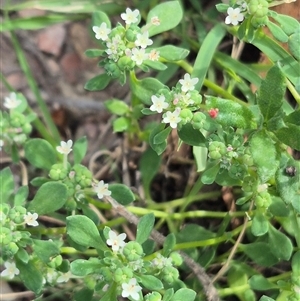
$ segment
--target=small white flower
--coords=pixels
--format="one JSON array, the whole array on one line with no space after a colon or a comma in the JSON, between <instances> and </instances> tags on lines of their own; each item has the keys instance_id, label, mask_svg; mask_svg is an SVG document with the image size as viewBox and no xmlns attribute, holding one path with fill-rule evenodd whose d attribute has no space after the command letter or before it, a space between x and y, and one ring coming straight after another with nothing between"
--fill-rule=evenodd
<instances>
[{"instance_id":1,"label":"small white flower","mask_svg":"<svg viewBox=\"0 0 300 301\"><path fill-rule=\"evenodd\" d=\"M156 26L160 25L160 21L158 17L156 16L155 16L151 18L151 24Z\"/></svg>"},{"instance_id":2,"label":"small white flower","mask_svg":"<svg viewBox=\"0 0 300 301\"><path fill-rule=\"evenodd\" d=\"M1 277L8 277L9 279L13 279L15 275L19 275L20 271L19 270L16 266L14 262L5 262L4 265L6 269L4 269L1 273Z\"/></svg>"},{"instance_id":3,"label":"small white flower","mask_svg":"<svg viewBox=\"0 0 300 301\"><path fill-rule=\"evenodd\" d=\"M59 283L68 282L69 280L72 276L71 272L69 271L66 273L64 273L57 278L56 282Z\"/></svg>"},{"instance_id":4,"label":"small white flower","mask_svg":"<svg viewBox=\"0 0 300 301\"><path fill-rule=\"evenodd\" d=\"M191 78L189 74L187 72L184 76L184 78L179 80L179 82L182 86L181 89L184 93L185 92L189 91L194 90L194 86L196 85L199 80L198 78Z\"/></svg>"},{"instance_id":5,"label":"small white flower","mask_svg":"<svg viewBox=\"0 0 300 301\"><path fill-rule=\"evenodd\" d=\"M124 241L126 237L126 234L124 233L122 233L118 235L113 231L111 229L108 234L109 237L106 241L107 245L111 246L113 251L118 252L118 251L123 249L126 243Z\"/></svg>"},{"instance_id":6,"label":"small white flower","mask_svg":"<svg viewBox=\"0 0 300 301\"><path fill-rule=\"evenodd\" d=\"M134 48L132 50L132 54L131 59L137 64L135 65L140 65L144 62L143 61L148 59L148 55L149 54L145 53L145 49L141 48L142 49Z\"/></svg>"},{"instance_id":7,"label":"small white flower","mask_svg":"<svg viewBox=\"0 0 300 301\"><path fill-rule=\"evenodd\" d=\"M160 113L170 105L166 102L165 101L165 96L161 95L158 98L156 95L152 95L154 96L151 96L152 103L153 103L150 108L151 111L155 111L159 113Z\"/></svg>"},{"instance_id":8,"label":"small white flower","mask_svg":"<svg viewBox=\"0 0 300 301\"><path fill-rule=\"evenodd\" d=\"M103 180L101 180L101 181L94 185L93 188L96 193L97 193L97 197L100 199L101 199L105 196L109 196L111 195L111 191L109 191L108 186L108 184L105 184Z\"/></svg>"},{"instance_id":9,"label":"small white flower","mask_svg":"<svg viewBox=\"0 0 300 301\"><path fill-rule=\"evenodd\" d=\"M166 123L170 123L170 126L173 128L177 128L177 125L181 120L180 116L179 118L180 110L181 109L177 109L173 112L167 111L164 115L163 122Z\"/></svg>"},{"instance_id":10,"label":"small white flower","mask_svg":"<svg viewBox=\"0 0 300 301\"><path fill-rule=\"evenodd\" d=\"M34 226L34 227L39 225L37 221L38 215L37 213L33 213L33 214L29 212L26 213L28 214L24 215L24 220L26 224L30 226Z\"/></svg>"},{"instance_id":11,"label":"small white flower","mask_svg":"<svg viewBox=\"0 0 300 301\"><path fill-rule=\"evenodd\" d=\"M151 51L148 56L148 59L152 61L158 61L159 57L159 51L158 51L154 49L152 50Z\"/></svg>"},{"instance_id":12,"label":"small white flower","mask_svg":"<svg viewBox=\"0 0 300 301\"><path fill-rule=\"evenodd\" d=\"M93 26L92 29L93 30L95 34L95 38L99 40L99 39L105 41L108 39L108 36L111 31L111 29L106 26L108 25L104 22L102 22L100 26L101 27L95 26Z\"/></svg>"},{"instance_id":13,"label":"small white flower","mask_svg":"<svg viewBox=\"0 0 300 301\"><path fill-rule=\"evenodd\" d=\"M56 279L57 279L58 273L55 269L49 268L47 270L46 279L48 283L51 283L49 284L55 283Z\"/></svg>"},{"instance_id":14,"label":"small white flower","mask_svg":"<svg viewBox=\"0 0 300 301\"><path fill-rule=\"evenodd\" d=\"M126 11L126 13L122 13L121 16L121 18L126 22L124 23L129 24L136 23L138 21L139 11L140 10L136 9L133 11L129 8L127 8Z\"/></svg>"},{"instance_id":15,"label":"small white flower","mask_svg":"<svg viewBox=\"0 0 300 301\"><path fill-rule=\"evenodd\" d=\"M139 293L142 289L141 286L138 285L136 278L131 278L128 283L123 283L122 286L122 297L126 298L129 297L130 297L135 300L139 300Z\"/></svg>"},{"instance_id":16,"label":"small white flower","mask_svg":"<svg viewBox=\"0 0 300 301\"><path fill-rule=\"evenodd\" d=\"M265 183L263 184L258 185L257 190L258 193L261 193L267 191L268 187L268 184Z\"/></svg>"},{"instance_id":17,"label":"small white flower","mask_svg":"<svg viewBox=\"0 0 300 301\"><path fill-rule=\"evenodd\" d=\"M238 23L243 21L244 20L244 16L241 12L240 8L234 8L230 7L227 9L227 13L228 15L225 20L225 24L231 24L235 26L236 25L238 25Z\"/></svg>"},{"instance_id":18,"label":"small white flower","mask_svg":"<svg viewBox=\"0 0 300 301\"><path fill-rule=\"evenodd\" d=\"M57 146L56 149L59 153L63 154L68 155L72 150L73 141L71 140L66 141L68 142L61 141L61 142L60 146Z\"/></svg>"},{"instance_id":19,"label":"small white flower","mask_svg":"<svg viewBox=\"0 0 300 301\"><path fill-rule=\"evenodd\" d=\"M21 101L21 100L17 98L17 94L15 92L11 92L13 93L10 93L8 97L5 97L4 103L4 107L6 107L8 109L14 109L20 105Z\"/></svg>"},{"instance_id":20,"label":"small white flower","mask_svg":"<svg viewBox=\"0 0 300 301\"><path fill-rule=\"evenodd\" d=\"M143 48L147 48L147 46L149 46L153 44L153 42L150 38L149 40L149 35L148 31L145 31L145 32L141 34L137 34L136 38L135 45L140 47Z\"/></svg>"},{"instance_id":21,"label":"small white flower","mask_svg":"<svg viewBox=\"0 0 300 301\"><path fill-rule=\"evenodd\" d=\"M0 139L0 150L1 152L3 145L4 147L4 141Z\"/></svg>"},{"instance_id":22,"label":"small white flower","mask_svg":"<svg viewBox=\"0 0 300 301\"><path fill-rule=\"evenodd\" d=\"M152 261L153 266L157 267L156 268L161 270L162 269L167 266L172 266L172 260L173 259L162 256L159 252L154 259Z\"/></svg>"}]
</instances>

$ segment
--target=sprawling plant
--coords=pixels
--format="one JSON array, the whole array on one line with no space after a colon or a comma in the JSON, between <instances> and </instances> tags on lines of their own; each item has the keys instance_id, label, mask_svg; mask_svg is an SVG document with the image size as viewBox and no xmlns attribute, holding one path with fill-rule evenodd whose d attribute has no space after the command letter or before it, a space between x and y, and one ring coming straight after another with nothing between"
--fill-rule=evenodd
<instances>
[{"instance_id":1,"label":"sprawling plant","mask_svg":"<svg viewBox=\"0 0 300 301\"><path fill-rule=\"evenodd\" d=\"M87 57L99 58L100 73L86 83L85 88L90 91L104 90L112 81L118 81L122 87L128 82L131 94L129 103L119 99L108 99L104 105L114 116L113 131L124 133L124 138L129 146L148 145L140 161L146 208L127 206L138 198L126 185L95 180L91 171L81 163L87 152L87 141L84 137L74 141L57 141L55 129L50 137L30 109L24 96L13 92L5 98L4 106L6 110L1 113L0 147L17 163L23 156L31 167L43 170L42 176L34 177L30 182L36 191L33 197L29 196L28 182L17 188L11 170L7 167L0 172L1 192L1 259L4 267L1 277L19 280L41 300L45 292L64 288L72 294L71 300L90 300L113 301L122 297L132 301L165 301L222 300L234 294L240 301L295 301L300 300L300 163L292 156L292 150L300 151L300 113L299 58L300 25L297 19L271 11L270 7L291 1L248 0L244 1L230 0L228 4L217 4L217 11L227 13L224 24L216 23L204 37L198 28L199 44L179 30L186 15L181 1L169 1L158 4L147 11L127 8L121 14L118 22L112 23L107 13L100 11L93 12L91 30L100 48L86 50ZM178 134L178 150L184 143L191 146L199 179L185 198L159 204L152 199L151 183L158 171L162 157L169 143L169 135ZM188 205L204 198L197 193L202 186L215 183L223 187L234 187L236 212L189 211ZM233 50L231 56L218 51L218 47L228 33L239 47L245 43L251 43L264 53L271 62L264 77L259 76L254 67L241 62ZM188 224L182 230L176 220L183 220L190 217L219 217L223 220L215 229L206 229L196 224ZM127 240L127 233L117 233L118 225L126 220L136 225L134 239ZM107 211L113 209L122 217L121 221L114 218L101 223L97 212L101 209ZM169 43L163 34L172 31L175 36L181 38L186 43ZM66 227L47 227L48 218L56 218L65 223ZM244 217L243 224L228 231L231 218ZM162 221L167 221L168 232L166 237L157 231ZM214 82L215 68L225 80L221 86ZM31 138L32 124L38 128L43 138ZM226 242L232 246L224 250L217 247ZM270 30L272 36L266 36L263 31L264 26ZM196 52L196 59L188 59L190 52ZM203 194L205 199L217 193ZM195 1L191 1L196 8L201 7ZM194 24L202 29L197 18ZM146 122L151 114L154 121ZM287 44L284 49L278 42Z\"/></svg>"}]
</instances>

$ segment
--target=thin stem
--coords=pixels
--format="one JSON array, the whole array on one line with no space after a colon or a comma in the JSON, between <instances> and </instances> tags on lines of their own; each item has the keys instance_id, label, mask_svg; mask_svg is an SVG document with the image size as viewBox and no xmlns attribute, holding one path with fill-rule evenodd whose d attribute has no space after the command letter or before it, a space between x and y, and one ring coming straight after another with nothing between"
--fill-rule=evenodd
<instances>
[{"instance_id":1,"label":"thin stem","mask_svg":"<svg viewBox=\"0 0 300 301\"><path fill-rule=\"evenodd\" d=\"M296 89L295 88L292 84L287 78L286 81L287 87L290 92L294 98L295 100L298 104L300 107L300 96Z\"/></svg>"},{"instance_id":2,"label":"thin stem","mask_svg":"<svg viewBox=\"0 0 300 301\"><path fill-rule=\"evenodd\" d=\"M11 30L11 40L15 50L20 66L26 77L30 88L34 94L36 98L39 107L43 115L45 122L49 129L53 137L50 141L54 144L60 141L60 135L57 128L54 123L51 116L46 104L43 99L40 92L37 84L31 71L28 63L24 53L22 49L15 33ZM45 137L45 134L47 130L42 128L41 123L37 122L38 125L37 129L42 132L39 133ZM35 127L36 126L36 122L34 122Z\"/></svg>"},{"instance_id":3,"label":"thin stem","mask_svg":"<svg viewBox=\"0 0 300 301\"><path fill-rule=\"evenodd\" d=\"M221 276L225 274L229 266L230 262L233 258L244 236L249 220L250 219L246 216L244 220L243 226L241 231L225 263L214 278L213 277L213 282L216 282ZM249 211L251 211L253 206L253 202L254 204L253 200L250 205Z\"/></svg>"}]
</instances>

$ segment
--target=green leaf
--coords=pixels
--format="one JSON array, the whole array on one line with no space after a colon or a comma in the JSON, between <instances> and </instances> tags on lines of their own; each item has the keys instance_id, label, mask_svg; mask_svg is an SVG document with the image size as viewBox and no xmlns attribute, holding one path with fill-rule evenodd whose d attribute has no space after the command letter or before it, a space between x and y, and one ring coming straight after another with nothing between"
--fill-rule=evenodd
<instances>
[{"instance_id":1,"label":"green leaf","mask_svg":"<svg viewBox=\"0 0 300 301\"><path fill-rule=\"evenodd\" d=\"M277 217L288 217L290 212L289 207L288 209L286 205L283 201L282 198L276 196L272 196L272 202L268 209L268 211L272 214Z\"/></svg>"},{"instance_id":2,"label":"green leaf","mask_svg":"<svg viewBox=\"0 0 300 301\"><path fill-rule=\"evenodd\" d=\"M243 245L241 243L240 247L247 256L257 264L264 267L270 267L274 265L279 261L277 257L272 253L271 248L266 242L256 242L252 243Z\"/></svg>"},{"instance_id":3,"label":"green leaf","mask_svg":"<svg viewBox=\"0 0 300 301\"><path fill-rule=\"evenodd\" d=\"M266 182L274 176L276 171L278 168L278 162L277 157L276 148L272 140L269 136L265 131L261 130L254 133L250 140L250 151L259 177L262 183Z\"/></svg>"},{"instance_id":4,"label":"green leaf","mask_svg":"<svg viewBox=\"0 0 300 301\"><path fill-rule=\"evenodd\" d=\"M143 244L149 237L153 229L154 224L155 220L155 217L153 213L149 213L140 218L140 219L137 226L136 241L141 244Z\"/></svg>"},{"instance_id":5,"label":"green leaf","mask_svg":"<svg viewBox=\"0 0 300 301\"><path fill-rule=\"evenodd\" d=\"M36 267L33 261L31 260L26 263L23 262L19 260L16 260L16 265L19 270L20 270L20 274L19 276L23 282L25 286L36 294L38 294L41 292L43 285L43 281L44 279L40 269Z\"/></svg>"},{"instance_id":6,"label":"green leaf","mask_svg":"<svg viewBox=\"0 0 300 301\"><path fill-rule=\"evenodd\" d=\"M171 127L168 127L164 129L159 133L154 136L153 143L156 144L160 144L164 142L168 137L172 129Z\"/></svg>"},{"instance_id":7,"label":"green leaf","mask_svg":"<svg viewBox=\"0 0 300 301\"><path fill-rule=\"evenodd\" d=\"M20 248L16 254L17 258L21 260L22 262L26 264L26 262L27 264L30 258L29 255L25 249Z\"/></svg>"},{"instance_id":8,"label":"green leaf","mask_svg":"<svg viewBox=\"0 0 300 301\"><path fill-rule=\"evenodd\" d=\"M261 236L267 233L269 229L269 223L264 214L259 211L258 211L254 213L256 214L255 215L252 221L251 227L251 231L254 236Z\"/></svg>"},{"instance_id":9,"label":"green leaf","mask_svg":"<svg viewBox=\"0 0 300 301\"><path fill-rule=\"evenodd\" d=\"M143 65L147 66L155 70L162 71L166 70L168 66L163 63L159 61L144 60Z\"/></svg>"},{"instance_id":10,"label":"green leaf","mask_svg":"<svg viewBox=\"0 0 300 301\"><path fill-rule=\"evenodd\" d=\"M268 72L265 79L262 82L258 92L257 101L262 114L264 117L265 121L267 121L273 117L282 106L283 102L283 98L286 90L285 78L282 72L276 64Z\"/></svg>"},{"instance_id":11,"label":"green leaf","mask_svg":"<svg viewBox=\"0 0 300 301\"><path fill-rule=\"evenodd\" d=\"M292 260L292 262L291 262L293 274L298 275L296 276L300 276L300 251L298 251L293 255Z\"/></svg>"},{"instance_id":12,"label":"green leaf","mask_svg":"<svg viewBox=\"0 0 300 301\"><path fill-rule=\"evenodd\" d=\"M109 185L109 189L111 192L111 197L113 198L119 203L125 206L129 204L135 200L135 196L132 192L126 185L120 184L111 184Z\"/></svg>"},{"instance_id":13,"label":"green leaf","mask_svg":"<svg viewBox=\"0 0 300 301\"><path fill-rule=\"evenodd\" d=\"M299 47L300 41L300 30L298 30L298 31L294 33L289 37L288 44L289 49L294 57L299 61L300 59L300 51Z\"/></svg>"},{"instance_id":14,"label":"green leaf","mask_svg":"<svg viewBox=\"0 0 300 301\"><path fill-rule=\"evenodd\" d=\"M172 288L168 289L167 289L164 294L162 301L170 301L172 297L174 294L174 289Z\"/></svg>"},{"instance_id":15,"label":"green leaf","mask_svg":"<svg viewBox=\"0 0 300 301\"><path fill-rule=\"evenodd\" d=\"M72 273L72 274L78 276L83 277L96 272L98 268L99 269L101 268L101 264L98 258L89 258L89 260L81 259L77 259L70 263L70 269Z\"/></svg>"},{"instance_id":16,"label":"green leaf","mask_svg":"<svg viewBox=\"0 0 300 301\"><path fill-rule=\"evenodd\" d=\"M173 296L171 300L174 301L191 301L195 300L196 294L196 292L194 290L186 288L182 288L178 290L177 290Z\"/></svg>"},{"instance_id":17,"label":"green leaf","mask_svg":"<svg viewBox=\"0 0 300 301\"><path fill-rule=\"evenodd\" d=\"M67 216L67 233L75 243L87 247L93 247L100 250L105 251L109 249L102 239L96 226L87 216L80 215Z\"/></svg>"},{"instance_id":18,"label":"green leaf","mask_svg":"<svg viewBox=\"0 0 300 301\"><path fill-rule=\"evenodd\" d=\"M256 290L260 291L264 291L276 288L278 287L272 283L266 279L266 278L261 275L253 275L249 280L248 282L250 286L250 288Z\"/></svg>"},{"instance_id":19,"label":"green leaf","mask_svg":"<svg viewBox=\"0 0 300 301\"><path fill-rule=\"evenodd\" d=\"M85 89L89 91L97 91L102 90L107 87L111 79L112 78L105 73L104 74L98 75L89 80L85 85L84 88Z\"/></svg>"},{"instance_id":20,"label":"green leaf","mask_svg":"<svg viewBox=\"0 0 300 301\"><path fill-rule=\"evenodd\" d=\"M207 162L207 155L208 151L207 147L203 147L199 146L200 147L194 146L193 149L193 155L196 162L197 170L197 172L201 172L204 170L205 170Z\"/></svg>"},{"instance_id":21,"label":"green leaf","mask_svg":"<svg viewBox=\"0 0 300 301\"><path fill-rule=\"evenodd\" d=\"M14 206L23 206L24 204L27 199L29 193L29 189L28 186L21 186L18 190L14 197ZM1 184L1 180L0 178L0 182Z\"/></svg>"},{"instance_id":22,"label":"green leaf","mask_svg":"<svg viewBox=\"0 0 300 301\"><path fill-rule=\"evenodd\" d=\"M91 301L93 297L94 292L95 291L88 288L82 288L82 289L75 293L74 296L74 301Z\"/></svg>"},{"instance_id":23,"label":"green leaf","mask_svg":"<svg viewBox=\"0 0 300 301\"><path fill-rule=\"evenodd\" d=\"M57 182L47 182L40 187L35 195L33 200L29 203L28 210L36 213L40 215L48 214L57 210L61 208L65 203L67 199L67 189L65 185L61 183Z\"/></svg>"},{"instance_id":24,"label":"green leaf","mask_svg":"<svg viewBox=\"0 0 300 301\"><path fill-rule=\"evenodd\" d=\"M276 300L267 296L263 295L259 300L260 301L274 301Z\"/></svg>"},{"instance_id":25,"label":"green leaf","mask_svg":"<svg viewBox=\"0 0 300 301\"><path fill-rule=\"evenodd\" d=\"M80 138L74 143L73 149L74 159L74 164L80 164L81 162L84 158L86 154L87 148L87 139L85 136Z\"/></svg>"},{"instance_id":26,"label":"green leaf","mask_svg":"<svg viewBox=\"0 0 300 301\"><path fill-rule=\"evenodd\" d=\"M222 40L226 33L225 27L220 23L216 24L209 32L205 38L203 42L197 55L192 74L191 75L192 78L198 78L199 80L194 89L200 91L202 87L204 81L208 70L211 66L211 62L213 58L215 52L219 44Z\"/></svg>"},{"instance_id":27,"label":"green leaf","mask_svg":"<svg viewBox=\"0 0 300 301\"><path fill-rule=\"evenodd\" d=\"M0 178L1 188L0 199L0 203L8 203L10 196L13 194L14 190L14 179L10 168L8 166L0 171Z\"/></svg>"},{"instance_id":28,"label":"green leaf","mask_svg":"<svg viewBox=\"0 0 300 301\"><path fill-rule=\"evenodd\" d=\"M152 105L151 96L156 95L157 91L165 87L164 86L159 80L150 77L140 80L133 80L130 82L131 86L132 93L143 103L147 105Z\"/></svg>"},{"instance_id":29,"label":"green leaf","mask_svg":"<svg viewBox=\"0 0 300 301\"><path fill-rule=\"evenodd\" d=\"M293 245L290 239L284 234L275 228L271 225L269 226L268 237L268 242L271 248L273 254L280 260L289 260L292 254L293 250Z\"/></svg>"},{"instance_id":30,"label":"green leaf","mask_svg":"<svg viewBox=\"0 0 300 301\"><path fill-rule=\"evenodd\" d=\"M127 130L130 126L130 122L129 118L121 116L113 121L113 130L115 133L118 132L123 132Z\"/></svg>"},{"instance_id":31,"label":"green leaf","mask_svg":"<svg viewBox=\"0 0 300 301\"><path fill-rule=\"evenodd\" d=\"M267 24L267 26L271 33L274 37L277 40L282 43L286 43L288 40L288 35L277 25L272 22L269 21Z\"/></svg>"},{"instance_id":32,"label":"green leaf","mask_svg":"<svg viewBox=\"0 0 300 301\"><path fill-rule=\"evenodd\" d=\"M289 36L295 32L299 27L300 25L298 21L294 18L288 15L286 15L275 13L275 12L270 10L269 13L272 13L272 18L279 23L283 31Z\"/></svg>"},{"instance_id":33,"label":"green leaf","mask_svg":"<svg viewBox=\"0 0 300 301\"><path fill-rule=\"evenodd\" d=\"M184 48L182 48L172 45L165 45L154 49L157 50L159 53L160 57L170 61L177 61L185 59L188 55L190 51Z\"/></svg>"},{"instance_id":34,"label":"green leaf","mask_svg":"<svg viewBox=\"0 0 300 301\"><path fill-rule=\"evenodd\" d=\"M167 143L166 139L164 140L160 143L154 143L156 142L155 139L156 135L162 132L165 128L165 124L160 123L153 129L152 130L149 137L149 143L152 149L159 155L161 155L164 151L166 149ZM169 131L171 131L171 129L169 126Z\"/></svg>"},{"instance_id":35,"label":"green leaf","mask_svg":"<svg viewBox=\"0 0 300 301\"><path fill-rule=\"evenodd\" d=\"M177 26L180 22L183 16L183 12L180 3L177 1L169 1L167 2L156 5L153 9L152 8L149 12L147 17L147 21L145 26L151 24L151 20L153 17L157 17L161 23L157 26L153 25L149 28L149 37L169 30Z\"/></svg>"},{"instance_id":36,"label":"green leaf","mask_svg":"<svg viewBox=\"0 0 300 301\"><path fill-rule=\"evenodd\" d=\"M275 134L280 141L285 144L296 150L300 151L300 129L299 125L292 124L290 123L286 123L286 127L278 129L275 133Z\"/></svg>"},{"instance_id":37,"label":"green leaf","mask_svg":"<svg viewBox=\"0 0 300 301\"><path fill-rule=\"evenodd\" d=\"M30 164L38 168L49 170L51 169L52 165L56 163L56 153L55 151L49 142L43 139L37 138L33 139L31 139L26 142L24 146L25 154L26 159L28 160Z\"/></svg>"},{"instance_id":38,"label":"green leaf","mask_svg":"<svg viewBox=\"0 0 300 301\"><path fill-rule=\"evenodd\" d=\"M220 169L220 165L221 164L217 163L211 167L208 167L203 173L201 177L201 180L203 184L208 184L206 185L212 184L215 180L218 173Z\"/></svg>"},{"instance_id":39,"label":"green leaf","mask_svg":"<svg viewBox=\"0 0 300 301\"><path fill-rule=\"evenodd\" d=\"M151 194L150 189L152 181L159 169L161 164L161 156L158 156L156 152L151 148L148 148L142 155L139 163L139 167L141 172L141 178L143 185L146 197L151 199Z\"/></svg>"},{"instance_id":40,"label":"green leaf","mask_svg":"<svg viewBox=\"0 0 300 301\"><path fill-rule=\"evenodd\" d=\"M269 37L262 31L257 30L253 39L252 44L258 48L273 62L278 62L281 64L280 67L283 72L294 85L296 86L299 80L299 63L282 47L279 44Z\"/></svg>"},{"instance_id":41,"label":"green leaf","mask_svg":"<svg viewBox=\"0 0 300 301\"><path fill-rule=\"evenodd\" d=\"M283 201L287 204L292 204L298 212L300 212L299 203L300 192L300 188L299 175L292 176L286 172L286 168L292 167L296 169L299 174L300 168L300 163L292 158L287 157L286 155L282 155L280 162L280 167L276 173L276 187L279 194Z\"/></svg>"},{"instance_id":42,"label":"green leaf","mask_svg":"<svg viewBox=\"0 0 300 301\"><path fill-rule=\"evenodd\" d=\"M171 234L168 234L163 244L163 250L162 255L166 257L168 257L173 250L176 243L176 237L174 233L169 233Z\"/></svg>"},{"instance_id":43,"label":"green leaf","mask_svg":"<svg viewBox=\"0 0 300 301\"><path fill-rule=\"evenodd\" d=\"M84 53L87 57L92 58L102 56L105 52L105 50L99 49L89 49L84 52Z\"/></svg>"},{"instance_id":44,"label":"green leaf","mask_svg":"<svg viewBox=\"0 0 300 301\"><path fill-rule=\"evenodd\" d=\"M290 115L285 116L284 121L284 122L300 126L300 110L296 110L289 114Z\"/></svg>"},{"instance_id":45,"label":"green leaf","mask_svg":"<svg viewBox=\"0 0 300 301\"><path fill-rule=\"evenodd\" d=\"M104 102L105 106L110 113L115 114L119 116L120 116L124 115L130 111L129 107L124 101L116 99L111 99Z\"/></svg>"},{"instance_id":46,"label":"green leaf","mask_svg":"<svg viewBox=\"0 0 300 301\"><path fill-rule=\"evenodd\" d=\"M206 96L206 104L208 109L219 109L218 114L215 120L223 126L229 127L229 126L238 128L247 129L254 129L257 127L254 115L250 109L242 105L231 100L221 98L212 96Z\"/></svg>"},{"instance_id":47,"label":"green leaf","mask_svg":"<svg viewBox=\"0 0 300 301\"><path fill-rule=\"evenodd\" d=\"M93 12L92 17L92 26L100 26L104 21L109 29L110 27L111 29L111 23L109 18L106 13L105 13L102 11L95 11L97 12Z\"/></svg>"},{"instance_id":48,"label":"green leaf","mask_svg":"<svg viewBox=\"0 0 300 301\"><path fill-rule=\"evenodd\" d=\"M177 131L180 139L187 144L194 146L205 146L206 139L205 138L202 133L198 130L194 129L191 123L187 123L187 124L181 126L181 128Z\"/></svg>"},{"instance_id":49,"label":"green leaf","mask_svg":"<svg viewBox=\"0 0 300 301\"><path fill-rule=\"evenodd\" d=\"M52 257L56 256L60 254L60 250L59 248L53 241L49 240L40 240L34 239L33 242L33 249L35 253L39 258L39 259L45 263L49 263Z\"/></svg>"},{"instance_id":50,"label":"green leaf","mask_svg":"<svg viewBox=\"0 0 300 301\"><path fill-rule=\"evenodd\" d=\"M140 277L139 275L140 281L145 288L151 290L155 291L156 290L160 290L164 288L164 286L162 282L157 278L155 276L149 275L141 275Z\"/></svg>"}]
</instances>

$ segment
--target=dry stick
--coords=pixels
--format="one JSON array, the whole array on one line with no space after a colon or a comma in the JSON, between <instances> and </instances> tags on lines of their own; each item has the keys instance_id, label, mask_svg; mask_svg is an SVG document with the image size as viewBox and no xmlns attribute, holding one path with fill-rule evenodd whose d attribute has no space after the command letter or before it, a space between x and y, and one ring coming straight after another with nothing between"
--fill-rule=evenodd
<instances>
[{"instance_id":1,"label":"dry stick","mask_svg":"<svg viewBox=\"0 0 300 301\"><path fill-rule=\"evenodd\" d=\"M221 269L219 271L212 281L213 283L217 280L223 275L225 274L229 266L230 262L234 256L240 243L244 236L247 226L249 220L249 216L247 215L246 215L242 229L231 251L225 263ZM253 206L253 201L252 201L249 208L249 211L251 211Z\"/></svg>"},{"instance_id":2,"label":"dry stick","mask_svg":"<svg viewBox=\"0 0 300 301\"><path fill-rule=\"evenodd\" d=\"M193 272L195 274L202 285L203 289L208 301L220 301L217 290L214 286L212 281L206 273L204 268L197 263L185 253L181 251L178 251L184 260L186 264ZM138 224L139 220L137 216L130 212L123 206L116 201L116 200L108 196L104 198L112 205L112 206L117 212L117 213L125 218L130 222L136 225ZM165 238L165 236L160 233L153 228L151 236L159 245L163 245Z\"/></svg>"}]
</instances>

